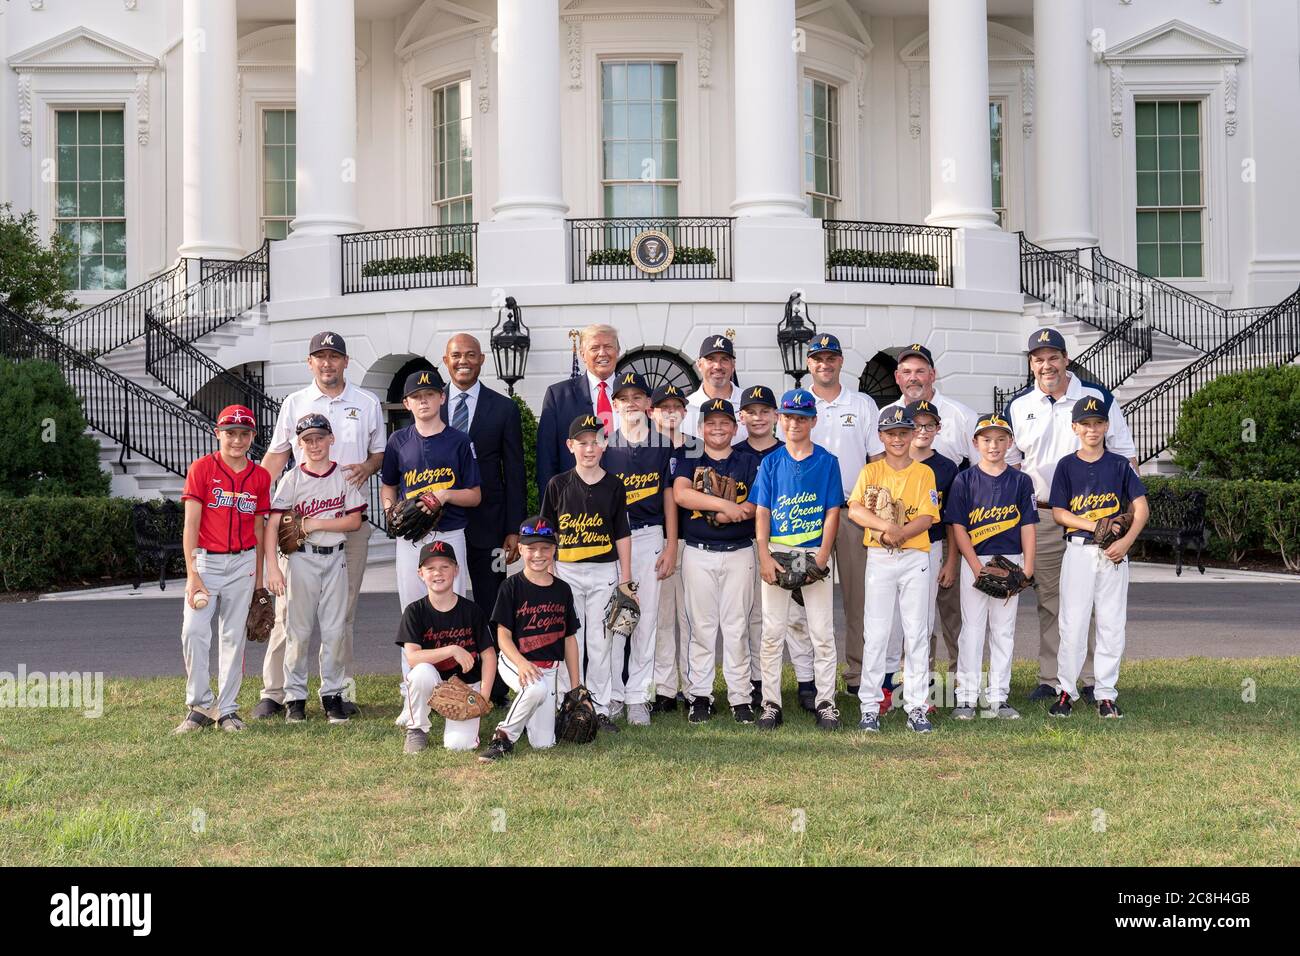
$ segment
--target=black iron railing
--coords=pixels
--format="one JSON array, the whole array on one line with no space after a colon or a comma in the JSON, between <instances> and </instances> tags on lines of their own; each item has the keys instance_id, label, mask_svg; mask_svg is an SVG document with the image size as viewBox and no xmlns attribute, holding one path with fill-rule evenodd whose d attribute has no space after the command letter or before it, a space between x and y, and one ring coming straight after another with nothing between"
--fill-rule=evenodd
<instances>
[{"instance_id":1,"label":"black iron railing","mask_svg":"<svg viewBox=\"0 0 1300 956\"><path fill-rule=\"evenodd\" d=\"M570 281L602 281L700 279L733 280L732 252L734 217L609 217L566 220L569 236ZM654 231L664 234L673 245L673 256L670 265L658 272L644 272L632 263L631 251L633 242L641 233Z\"/></svg>"},{"instance_id":2,"label":"black iron railing","mask_svg":"<svg viewBox=\"0 0 1300 956\"><path fill-rule=\"evenodd\" d=\"M184 476L192 460L215 449L211 424L196 413L172 404L104 366L4 307L0 307L0 355L15 360L46 360L57 365L70 385L80 398L87 424L121 444L121 461L136 453L176 475Z\"/></svg>"},{"instance_id":3,"label":"black iron railing","mask_svg":"<svg viewBox=\"0 0 1300 956\"><path fill-rule=\"evenodd\" d=\"M826 281L842 281L943 286L952 286L952 228L920 225L837 220L824 220Z\"/></svg>"},{"instance_id":4,"label":"black iron railing","mask_svg":"<svg viewBox=\"0 0 1300 956\"><path fill-rule=\"evenodd\" d=\"M171 298L186 287L189 260L181 258L173 267L141 284L99 304L86 309L71 317L58 331L59 337L73 349L93 357L101 355L136 339L145 333L145 317L146 311Z\"/></svg>"},{"instance_id":5,"label":"black iron railing","mask_svg":"<svg viewBox=\"0 0 1300 956\"><path fill-rule=\"evenodd\" d=\"M192 343L269 298L270 266L270 240L264 240L263 244L248 256L211 269L198 282L159 302L148 310L153 320L164 325L179 338Z\"/></svg>"},{"instance_id":6,"label":"black iron railing","mask_svg":"<svg viewBox=\"0 0 1300 956\"><path fill-rule=\"evenodd\" d=\"M1288 365L1300 355L1300 288L1240 331L1169 378L1130 400L1122 407L1136 444L1139 463L1147 461L1168 447L1173 437L1182 402L1219 375L1253 369Z\"/></svg>"},{"instance_id":7,"label":"black iron railing","mask_svg":"<svg viewBox=\"0 0 1300 956\"><path fill-rule=\"evenodd\" d=\"M342 293L462 286L474 286L477 281L477 223L461 224L363 232L341 235Z\"/></svg>"}]
</instances>

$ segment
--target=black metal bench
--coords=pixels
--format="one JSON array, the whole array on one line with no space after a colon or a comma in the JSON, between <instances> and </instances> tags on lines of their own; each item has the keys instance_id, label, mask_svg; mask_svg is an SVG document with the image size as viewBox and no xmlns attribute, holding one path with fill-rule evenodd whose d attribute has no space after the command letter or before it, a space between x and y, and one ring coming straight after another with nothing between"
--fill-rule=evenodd
<instances>
[{"instance_id":1,"label":"black metal bench","mask_svg":"<svg viewBox=\"0 0 1300 956\"><path fill-rule=\"evenodd\" d=\"M136 546L136 572L133 587L139 589L146 574L146 563L157 564L160 589L165 589L166 576L171 557L181 555L184 512L182 505L177 501L165 500L159 505L139 502L132 507L133 528Z\"/></svg>"},{"instance_id":2,"label":"black metal bench","mask_svg":"<svg viewBox=\"0 0 1300 956\"><path fill-rule=\"evenodd\" d=\"M1204 575L1203 552L1208 542L1205 528L1207 495L1204 491L1194 490L1184 492L1162 487L1146 496L1151 513L1148 522L1139 536L1139 540L1152 541L1171 545L1174 549L1176 564L1176 575L1182 575L1184 550L1195 547L1196 563L1200 573Z\"/></svg>"}]
</instances>

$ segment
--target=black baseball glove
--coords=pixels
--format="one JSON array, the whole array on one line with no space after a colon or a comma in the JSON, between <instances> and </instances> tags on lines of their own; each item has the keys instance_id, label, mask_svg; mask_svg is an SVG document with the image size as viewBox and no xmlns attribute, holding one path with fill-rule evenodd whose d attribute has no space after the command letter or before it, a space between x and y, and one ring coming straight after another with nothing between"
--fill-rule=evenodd
<instances>
[{"instance_id":1,"label":"black baseball glove","mask_svg":"<svg viewBox=\"0 0 1300 956\"><path fill-rule=\"evenodd\" d=\"M804 600L801 587L818 582L828 577L829 569L820 567L811 555L802 551L791 552L772 552L771 556L778 566L776 584L785 589L792 591L792 596L797 605L804 606Z\"/></svg>"},{"instance_id":2,"label":"black baseball glove","mask_svg":"<svg viewBox=\"0 0 1300 956\"><path fill-rule=\"evenodd\" d=\"M404 499L395 503L385 511L387 534L389 538L401 538L413 542L421 540L437 528L442 516L442 504L434 494L424 494L416 497Z\"/></svg>"},{"instance_id":3,"label":"black baseball glove","mask_svg":"<svg viewBox=\"0 0 1300 956\"><path fill-rule=\"evenodd\" d=\"M556 720L556 740L580 744L584 744L594 740L598 731L598 720L593 699L584 685L571 690L564 695Z\"/></svg>"},{"instance_id":4,"label":"black baseball glove","mask_svg":"<svg viewBox=\"0 0 1300 956\"><path fill-rule=\"evenodd\" d=\"M995 555L982 567L972 586L976 589L992 597L1008 600L1027 588L1036 587L1036 582L1033 577L1025 575L1021 566L1001 555Z\"/></svg>"}]
</instances>

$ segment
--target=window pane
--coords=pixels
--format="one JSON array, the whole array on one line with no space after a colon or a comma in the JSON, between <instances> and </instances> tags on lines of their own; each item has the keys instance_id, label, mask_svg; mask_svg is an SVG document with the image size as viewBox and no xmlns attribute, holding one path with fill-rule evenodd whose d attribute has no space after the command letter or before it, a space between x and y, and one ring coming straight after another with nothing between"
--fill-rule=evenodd
<instances>
[{"instance_id":1,"label":"window pane","mask_svg":"<svg viewBox=\"0 0 1300 956\"><path fill-rule=\"evenodd\" d=\"M1175 136L1161 136L1157 138L1159 158L1159 170L1164 171L1176 171L1180 169L1181 155L1179 138Z\"/></svg>"},{"instance_id":2,"label":"window pane","mask_svg":"<svg viewBox=\"0 0 1300 956\"><path fill-rule=\"evenodd\" d=\"M58 146L57 151L57 177L59 182L75 182L77 178L77 146Z\"/></svg>"},{"instance_id":3,"label":"window pane","mask_svg":"<svg viewBox=\"0 0 1300 956\"><path fill-rule=\"evenodd\" d=\"M677 140L677 113L675 100L654 105L659 118L656 135L665 140Z\"/></svg>"},{"instance_id":4,"label":"window pane","mask_svg":"<svg viewBox=\"0 0 1300 956\"><path fill-rule=\"evenodd\" d=\"M265 146L264 151L264 178L268 180L282 181L285 177L285 155L283 146Z\"/></svg>"},{"instance_id":5,"label":"window pane","mask_svg":"<svg viewBox=\"0 0 1300 956\"><path fill-rule=\"evenodd\" d=\"M677 186L656 186L657 215L673 217L678 216L677 199Z\"/></svg>"},{"instance_id":6,"label":"window pane","mask_svg":"<svg viewBox=\"0 0 1300 956\"><path fill-rule=\"evenodd\" d=\"M648 185L638 185L627 186L628 215L635 216L648 216L653 215L653 187Z\"/></svg>"},{"instance_id":7,"label":"window pane","mask_svg":"<svg viewBox=\"0 0 1300 956\"><path fill-rule=\"evenodd\" d=\"M1199 277L1204 274L1202 260L1202 247L1198 244L1185 244L1182 248L1182 275L1189 277Z\"/></svg>"},{"instance_id":8,"label":"window pane","mask_svg":"<svg viewBox=\"0 0 1300 956\"><path fill-rule=\"evenodd\" d=\"M123 144L123 113L119 111L104 111L102 115L102 141L106 144Z\"/></svg>"},{"instance_id":9,"label":"window pane","mask_svg":"<svg viewBox=\"0 0 1300 956\"><path fill-rule=\"evenodd\" d=\"M78 213L82 216L99 216L101 212L100 186L98 182L91 183L79 183L78 188Z\"/></svg>"},{"instance_id":10,"label":"window pane","mask_svg":"<svg viewBox=\"0 0 1300 956\"><path fill-rule=\"evenodd\" d=\"M81 259L81 278L82 288L89 290L100 289L104 288L103 269L103 260L99 257L83 257Z\"/></svg>"},{"instance_id":11,"label":"window pane","mask_svg":"<svg viewBox=\"0 0 1300 956\"><path fill-rule=\"evenodd\" d=\"M660 171L661 178L670 179L676 179L678 175L677 154L677 145L675 141L662 143L662 167Z\"/></svg>"},{"instance_id":12,"label":"window pane","mask_svg":"<svg viewBox=\"0 0 1300 956\"><path fill-rule=\"evenodd\" d=\"M263 231L266 238L275 240L287 238L287 223L283 220L265 220Z\"/></svg>"},{"instance_id":13,"label":"window pane","mask_svg":"<svg viewBox=\"0 0 1300 956\"><path fill-rule=\"evenodd\" d=\"M606 216L617 216L622 214L618 210L618 206L616 200L616 190L621 187L611 186L604 187L604 212Z\"/></svg>"},{"instance_id":14,"label":"window pane","mask_svg":"<svg viewBox=\"0 0 1300 956\"><path fill-rule=\"evenodd\" d=\"M1181 106L1181 131L1183 135L1199 134L1199 102L1183 102Z\"/></svg>"},{"instance_id":15,"label":"window pane","mask_svg":"<svg viewBox=\"0 0 1300 956\"><path fill-rule=\"evenodd\" d=\"M1136 233L1138 243L1144 243L1154 242L1158 239L1157 224L1157 214L1152 212L1137 212L1137 228Z\"/></svg>"},{"instance_id":16,"label":"window pane","mask_svg":"<svg viewBox=\"0 0 1300 956\"><path fill-rule=\"evenodd\" d=\"M1136 152L1136 165L1138 170L1152 170L1157 168L1157 140L1153 137L1137 136L1135 140Z\"/></svg>"},{"instance_id":17,"label":"window pane","mask_svg":"<svg viewBox=\"0 0 1300 956\"><path fill-rule=\"evenodd\" d=\"M1159 205L1181 205L1181 191L1180 174L1175 172L1169 173L1163 172L1159 174Z\"/></svg>"},{"instance_id":18,"label":"window pane","mask_svg":"<svg viewBox=\"0 0 1300 956\"><path fill-rule=\"evenodd\" d=\"M654 93L656 97L667 100L676 100L676 63L656 63L654 67L655 88Z\"/></svg>"},{"instance_id":19,"label":"window pane","mask_svg":"<svg viewBox=\"0 0 1300 956\"><path fill-rule=\"evenodd\" d=\"M296 144L296 110L285 110L285 138L287 143Z\"/></svg>"},{"instance_id":20,"label":"window pane","mask_svg":"<svg viewBox=\"0 0 1300 956\"><path fill-rule=\"evenodd\" d=\"M78 111L78 145L98 145L100 141L100 115L98 111Z\"/></svg>"},{"instance_id":21,"label":"window pane","mask_svg":"<svg viewBox=\"0 0 1300 956\"><path fill-rule=\"evenodd\" d=\"M815 118L823 120L827 119L827 107L826 84L819 82L815 82L813 89L813 97L812 114Z\"/></svg>"},{"instance_id":22,"label":"window pane","mask_svg":"<svg viewBox=\"0 0 1300 956\"><path fill-rule=\"evenodd\" d=\"M124 255L106 255L103 260L103 288L117 290L126 288L126 261Z\"/></svg>"},{"instance_id":23,"label":"window pane","mask_svg":"<svg viewBox=\"0 0 1300 956\"><path fill-rule=\"evenodd\" d=\"M815 165L814 176L814 190L820 193L825 193L829 192L829 180L827 164L825 160L818 160Z\"/></svg>"},{"instance_id":24,"label":"window pane","mask_svg":"<svg viewBox=\"0 0 1300 956\"><path fill-rule=\"evenodd\" d=\"M283 111L275 110L265 110L264 115L264 142L269 145L279 145L284 143L285 125L285 119Z\"/></svg>"},{"instance_id":25,"label":"window pane","mask_svg":"<svg viewBox=\"0 0 1300 956\"><path fill-rule=\"evenodd\" d=\"M296 189L294 183L286 183L286 214L292 216L296 216Z\"/></svg>"},{"instance_id":26,"label":"window pane","mask_svg":"<svg viewBox=\"0 0 1300 956\"><path fill-rule=\"evenodd\" d=\"M1182 199L1183 205L1201 205L1200 174L1194 172L1182 174Z\"/></svg>"},{"instance_id":27,"label":"window pane","mask_svg":"<svg viewBox=\"0 0 1300 956\"><path fill-rule=\"evenodd\" d=\"M102 240L101 226L100 222L81 222L79 250L82 257L102 253L101 238Z\"/></svg>"},{"instance_id":28,"label":"window pane","mask_svg":"<svg viewBox=\"0 0 1300 956\"><path fill-rule=\"evenodd\" d=\"M60 217L71 217L77 215L77 185L73 183L59 183L57 187L56 208L56 215Z\"/></svg>"},{"instance_id":29,"label":"window pane","mask_svg":"<svg viewBox=\"0 0 1300 956\"><path fill-rule=\"evenodd\" d=\"M1162 102L1157 104L1157 127L1159 134L1164 135L1179 134L1179 107L1177 103Z\"/></svg>"},{"instance_id":30,"label":"window pane","mask_svg":"<svg viewBox=\"0 0 1300 956\"><path fill-rule=\"evenodd\" d=\"M286 215L286 208L284 184L280 182L269 181L264 184L264 214L272 216L279 216Z\"/></svg>"},{"instance_id":31,"label":"window pane","mask_svg":"<svg viewBox=\"0 0 1300 956\"><path fill-rule=\"evenodd\" d=\"M627 98L627 67L625 63L617 63L609 64L608 99L623 100Z\"/></svg>"},{"instance_id":32,"label":"window pane","mask_svg":"<svg viewBox=\"0 0 1300 956\"><path fill-rule=\"evenodd\" d=\"M1135 130L1137 135L1151 135L1156 133L1156 104L1151 102L1140 102L1135 104Z\"/></svg>"},{"instance_id":33,"label":"window pane","mask_svg":"<svg viewBox=\"0 0 1300 956\"><path fill-rule=\"evenodd\" d=\"M66 146L75 145L77 141L77 115L75 111L58 111L57 116L57 141L60 146Z\"/></svg>"},{"instance_id":34,"label":"window pane","mask_svg":"<svg viewBox=\"0 0 1300 956\"><path fill-rule=\"evenodd\" d=\"M1199 146L1200 142L1198 136L1190 137L1185 135L1181 140L1181 165L1183 170L1198 170L1200 166Z\"/></svg>"},{"instance_id":35,"label":"window pane","mask_svg":"<svg viewBox=\"0 0 1300 956\"><path fill-rule=\"evenodd\" d=\"M102 215L107 216L120 217L125 215L124 200L124 184L120 182L103 183L102 192Z\"/></svg>"},{"instance_id":36,"label":"window pane","mask_svg":"<svg viewBox=\"0 0 1300 956\"><path fill-rule=\"evenodd\" d=\"M649 100L651 96L651 65L647 63L628 63L627 68L627 99L632 100Z\"/></svg>"},{"instance_id":37,"label":"window pane","mask_svg":"<svg viewBox=\"0 0 1300 956\"><path fill-rule=\"evenodd\" d=\"M1199 244L1201 239L1201 212L1197 211L1182 212L1182 238L1185 243L1192 242Z\"/></svg>"},{"instance_id":38,"label":"window pane","mask_svg":"<svg viewBox=\"0 0 1300 956\"><path fill-rule=\"evenodd\" d=\"M1137 249L1138 254L1137 261L1139 271L1147 275L1158 276L1159 269L1158 248L1154 243L1148 244L1139 243Z\"/></svg>"},{"instance_id":39,"label":"window pane","mask_svg":"<svg viewBox=\"0 0 1300 956\"><path fill-rule=\"evenodd\" d=\"M124 180L124 146L104 146L102 152L102 176L104 180L119 181Z\"/></svg>"},{"instance_id":40,"label":"window pane","mask_svg":"<svg viewBox=\"0 0 1300 956\"><path fill-rule=\"evenodd\" d=\"M1178 277L1182 275L1181 260L1181 247L1177 245L1166 245L1162 244L1159 248L1160 252L1159 258L1160 270L1156 275L1168 277Z\"/></svg>"},{"instance_id":41,"label":"window pane","mask_svg":"<svg viewBox=\"0 0 1300 956\"><path fill-rule=\"evenodd\" d=\"M653 179L660 178L658 172L653 163L653 155L650 141L635 141L627 144L627 171L626 178L639 179L646 177Z\"/></svg>"},{"instance_id":42,"label":"window pane","mask_svg":"<svg viewBox=\"0 0 1300 956\"><path fill-rule=\"evenodd\" d=\"M83 182L101 179L101 159L100 146L81 146L78 150L78 179Z\"/></svg>"},{"instance_id":43,"label":"window pane","mask_svg":"<svg viewBox=\"0 0 1300 956\"><path fill-rule=\"evenodd\" d=\"M125 256L126 251L126 234L125 223L121 221L108 221L103 224L103 243L106 254Z\"/></svg>"},{"instance_id":44,"label":"window pane","mask_svg":"<svg viewBox=\"0 0 1300 956\"><path fill-rule=\"evenodd\" d=\"M648 103L641 104L629 102L627 109L628 120L627 137L634 140L646 140L650 138L652 125L651 108Z\"/></svg>"},{"instance_id":45,"label":"window pane","mask_svg":"<svg viewBox=\"0 0 1300 956\"><path fill-rule=\"evenodd\" d=\"M1159 238L1162 243L1178 242L1181 237L1180 215L1177 211L1159 212Z\"/></svg>"},{"instance_id":46,"label":"window pane","mask_svg":"<svg viewBox=\"0 0 1300 956\"><path fill-rule=\"evenodd\" d=\"M296 181L296 146L286 146L285 171L286 180L292 181Z\"/></svg>"}]
</instances>

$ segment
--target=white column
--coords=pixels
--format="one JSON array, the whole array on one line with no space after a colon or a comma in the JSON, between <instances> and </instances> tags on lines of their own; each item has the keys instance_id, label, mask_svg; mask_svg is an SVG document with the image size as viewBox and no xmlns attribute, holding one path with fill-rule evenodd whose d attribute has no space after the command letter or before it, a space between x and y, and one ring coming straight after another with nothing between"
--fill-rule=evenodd
<instances>
[{"instance_id":1,"label":"white column","mask_svg":"<svg viewBox=\"0 0 1300 956\"><path fill-rule=\"evenodd\" d=\"M749 0L734 9L735 129L736 197L731 207L738 217L781 217L806 216L806 205L801 193L797 57L795 46L795 0Z\"/></svg>"},{"instance_id":2,"label":"white column","mask_svg":"<svg viewBox=\"0 0 1300 956\"><path fill-rule=\"evenodd\" d=\"M182 203L183 209L182 243L177 254L188 257L237 258L243 255L238 226L237 58L236 0L184 0L183 11Z\"/></svg>"},{"instance_id":3,"label":"white column","mask_svg":"<svg viewBox=\"0 0 1300 956\"><path fill-rule=\"evenodd\" d=\"M498 202L492 207L495 220L535 220L562 219L568 208L563 198L561 154L559 0L498 0L497 56L498 86Z\"/></svg>"},{"instance_id":4,"label":"white column","mask_svg":"<svg viewBox=\"0 0 1300 956\"><path fill-rule=\"evenodd\" d=\"M354 0L296 0L296 83L297 137L296 190L297 215L291 224L295 236L328 236L357 230L360 226L357 210L357 130L355 17Z\"/></svg>"},{"instance_id":5,"label":"white column","mask_svg":"<svg viewBox=\"0 0 1300 956\"><path fill-rule=\"evenodd\" d=\"M977 229L996 229L996 216L992 208L991 184L986 0L929 0L930 156L931 211L925 221L931 225Z\"/></svg>"},{"instance_id":6,"label":"white column","mask_svg":"<svg viewBox=\"0 0 1300 956\"><path fill-rule=\"evenodd\" d=\"M1034 132L1037 172L1037 242L1048 248L1075 248L1098 244L1093 215L1091 184L1090 122L1088 104L1089 59L1090 51L1085 0L1034 0L1035 95L1036 128Z\"/></svg>"}]
</instances>

